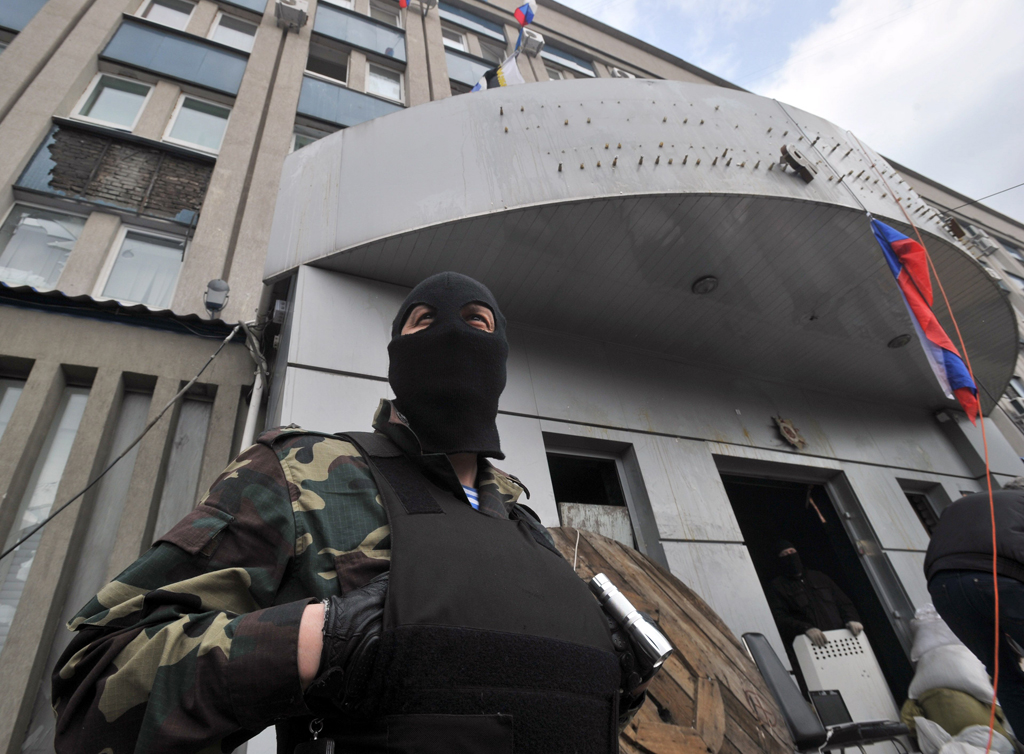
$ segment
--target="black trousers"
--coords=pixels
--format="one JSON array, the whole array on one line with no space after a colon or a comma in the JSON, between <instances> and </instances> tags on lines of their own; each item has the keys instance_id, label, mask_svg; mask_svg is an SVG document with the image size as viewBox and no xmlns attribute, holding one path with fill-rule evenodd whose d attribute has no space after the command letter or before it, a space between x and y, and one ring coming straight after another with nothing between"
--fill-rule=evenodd
<instances>
[{"instance_id":1,"label":"black trousers","mask_svg":"<svg viewBox=\"0 0 1024 754\"><path fill-rule=\"evenodd\" d=\"M929 582L928 587L937 611L953 632L984 664L990 676L995 673L994 639L994 623L995 607L992 575L976 571L938 571ZM999 576L1000 616L999 681L997 695L1007 719L1018 737L1024 735L1024 678L1019 659L1006 640L1007 635L1024 648L1024 583L1008 577Z\"/></svg>"}]
</instances>

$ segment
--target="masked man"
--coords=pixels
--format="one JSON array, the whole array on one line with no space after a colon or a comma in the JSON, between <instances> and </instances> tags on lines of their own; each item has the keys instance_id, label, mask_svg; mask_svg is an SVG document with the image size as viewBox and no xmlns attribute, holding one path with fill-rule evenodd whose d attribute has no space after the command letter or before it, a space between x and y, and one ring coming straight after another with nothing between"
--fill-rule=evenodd
<instances>
[{"instance_id":1,"label":"masked man","mask_svg":"<svg viewBox=\"0 0 1024 754\"><path fill-rule=\"evenodd\" d=\"M782 573L771 582L769 604L786 646L790 645L796 636L804 633L817 646L824 646L828 641L823 632L847 627L856 637L863 628L852 602L829 577L818 571L803 568L798 552L789 541L780 540L775 547Z\"/></svg>"},{"instance_id":2,"label":"masked man","mask_svg":"<svg viewBox=\"0 0 1024 754\"><path fill-rule=\"evenodd\" d=\"M276 723L279 752L345 751L426 754L482 752L617 752L618 728L642 702L632 650L555 547L537 517L518 501L524 485L491 465L488 458L503 459L495 419L506 376L506 323L489 289L466 276L442 272L414 287L393 322L388 378L397 399L380 403L372 434L328 435L291 427L266 432L224 471L199 506L82 609L69 626L78 632L53 676L57 751L162 752L230 751L256 732Z\"/></svg>"}]
</instances>

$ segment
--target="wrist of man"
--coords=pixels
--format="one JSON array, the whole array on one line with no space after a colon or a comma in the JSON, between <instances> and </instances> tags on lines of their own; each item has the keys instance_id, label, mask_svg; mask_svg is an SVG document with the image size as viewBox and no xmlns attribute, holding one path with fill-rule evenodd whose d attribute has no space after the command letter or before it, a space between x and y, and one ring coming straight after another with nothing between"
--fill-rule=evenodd
<instances>
[{"instance_id":1,"label":"wrist of man","mask_svg":"<svg viewBox=\"0 0 1024 754\"><path fill-rule=\"evenodd\" d=\"M326 619L326 607L328 600L307 605L304 609L299 629L297 659L299 676L301 687L304 692L319 673L321 668L323 652L323 632Z\"/></svg>"}]
</instances>

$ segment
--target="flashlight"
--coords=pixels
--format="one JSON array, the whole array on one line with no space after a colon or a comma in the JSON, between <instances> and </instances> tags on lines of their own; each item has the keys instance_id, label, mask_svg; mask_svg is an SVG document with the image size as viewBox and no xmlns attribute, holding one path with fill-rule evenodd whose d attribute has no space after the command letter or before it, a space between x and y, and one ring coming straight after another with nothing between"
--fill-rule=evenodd
<instances>
[{"instance_id":1,"label":"flashlight","mask_svg":"<svg viewBox=\"0 0 1024 754\"><path fill-rule=\"evenodd\" d=\"M644 682L650 680L672 653L673 649L668 639L653 622L640 613L604 574L600 572L589 581L589 586L601 605L628 634L637 652L637 658L642 670L641 675Z\"/></svg>"}]
</instances>

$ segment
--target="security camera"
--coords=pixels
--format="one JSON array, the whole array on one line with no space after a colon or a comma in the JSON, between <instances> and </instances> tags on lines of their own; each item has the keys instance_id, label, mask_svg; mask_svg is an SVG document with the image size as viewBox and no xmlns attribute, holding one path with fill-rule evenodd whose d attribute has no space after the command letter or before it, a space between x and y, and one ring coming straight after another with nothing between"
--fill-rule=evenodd
<instances>
[{"instance_id":1,"label":"security camera","mask_svg":"<svg viewBox=\"0 0 1024 754\"><path fill-rule=\"evenodd\" d=\"M204 304L212 320L222 310L228 301L230 288L227 282L221 279L214 279L209 282L206 292L204 294Z\"/></svg>"}]
</instances>

